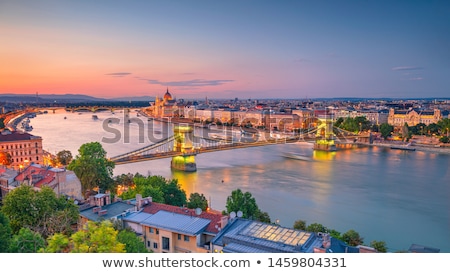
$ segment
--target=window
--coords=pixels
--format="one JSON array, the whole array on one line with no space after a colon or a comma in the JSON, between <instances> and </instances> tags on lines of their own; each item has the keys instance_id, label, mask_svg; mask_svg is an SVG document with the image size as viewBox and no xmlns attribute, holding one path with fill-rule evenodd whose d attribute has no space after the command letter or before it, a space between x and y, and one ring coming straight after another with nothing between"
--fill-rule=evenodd
<instances>
[{"instance_id":1,"label":"window","mask_svg":"<svg viewBox=\"0 0 450 273\"><path fill-rule=\"evenodd\" d=\"M155 241L153 244L153 248L156 249L158 248L158 245Z\"/></svg>"},{"instance_id":2,"label":"window","mask_svg":"<svg viewBox=\"0 0 450 273\"><path fill-rule=\"evenodd\" d=\"M159 234L159 230L157 228L156 230L156 234Z\"/></svg>"},{"instance_id":3,"label":"window","mask_svg":"<svg viewBox=\"0 0 450 273\"><path fill-rule=\"evenodd\" d=\"M149 239L147 242L147 247L150 247L151 245L151 241Z\"/></svg>"},{"instance_id":4,"label":"window","mask_svg":"<svg viewBox=\"0 0 450 273\"><path fill-rule=\"evenodd\" d=\"M150 227L149 230L150 233L154 233L154 229Z\"/></svg>"},{"instance_id":5,"label":"window","mask_svg":"<svg viewBox=\"0 0 450 273\"><path fill-rule=\"evenodd\" d=\"M162 237L162 249L165 250L170 250L170 242L169 238L165 237Z\"/></svg>"},{"instance_id":6,"label":"window","mask_svg":"<svg viewBox=\"0 0 450 273\"><path fill-rule=\"evenodd\" d=\"M39 157L37 155L36 157L36 161L39 161Z\"/></svg>"},{"instance_id":7,"label":"window","mask_svg":"<svg viewBox=\"0 0 450 273\"><path fill-rule=\"evenodd\" d=\"M185 235L184 236L184 240L185 242L189 242L189 236Z\"/></svg>"},{"instance_id":8,"label":"window","mask_svg":"<svg viewBox=\"0 0 450 273\"><path fill-rule=\"evenodd\" d=\"M181 234L178 234L178 240L181 240Z\"/></svg>"}]
</instances>

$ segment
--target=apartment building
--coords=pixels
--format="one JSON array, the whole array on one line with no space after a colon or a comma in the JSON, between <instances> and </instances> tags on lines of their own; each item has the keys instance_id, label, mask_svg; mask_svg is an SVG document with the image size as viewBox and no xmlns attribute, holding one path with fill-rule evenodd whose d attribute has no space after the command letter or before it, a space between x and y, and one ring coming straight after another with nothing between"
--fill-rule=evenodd
<instances>
[{"instance_id":1,"label":"apartment building","mask_svg":"<svg viewBox=\"0 0 450 273\"><path fill-rule=\"evenodd\" d=\"M10 167L21 171L27 165L33 162L37 164L43 164L43 155L44 155L41 137L32 135L26 132L18 131L3 130L0 134L0 149L10 154L12 161Z\"/></svg>"}]
</instances>

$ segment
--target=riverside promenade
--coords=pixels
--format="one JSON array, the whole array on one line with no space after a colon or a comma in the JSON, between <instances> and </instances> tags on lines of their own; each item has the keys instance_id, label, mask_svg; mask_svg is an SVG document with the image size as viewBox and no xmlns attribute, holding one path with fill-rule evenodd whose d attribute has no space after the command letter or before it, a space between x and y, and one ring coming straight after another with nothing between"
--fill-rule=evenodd
<instances>
[{"instance_id":1,"label":"riverside promenade","mask_svg":"<svg viewBox=\"0 0 450 273\"><path fill-rule=\"evenodd\" d=\"M446 144L440 144L438 148L436 145L430 144L414 144L414 145L409 146L413 148L417 151L421 151L432 152L437 153L450 154L450 145ZM371 144L367 143L361 143L364 145L369 146L390 147L401 145L405 145L409 143L407 142L390 142L386 141L384 142L375 142Z\"/></svg>"}]
</instances>

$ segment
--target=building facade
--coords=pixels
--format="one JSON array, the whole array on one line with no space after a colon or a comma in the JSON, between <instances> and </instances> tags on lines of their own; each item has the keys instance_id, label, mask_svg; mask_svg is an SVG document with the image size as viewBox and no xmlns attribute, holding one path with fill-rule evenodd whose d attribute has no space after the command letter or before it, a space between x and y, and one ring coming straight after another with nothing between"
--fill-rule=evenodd
<instances>
[{"instance_id":1,"label":"building facade","mask_svg":"<svg viewBox=\"0 0 450 273\"><path fill-rule=\"evenodd\" d=\"M32 135L28 133L20 131L15 131L3 130L0 135L0 149L10 154L11 158L11 163L10 167L19 170L23 170L25 166L26 166L32 163L40 164L44 164L44 154L41 137Z\"/></svg>"},{"instance_id":2,"label":"building facade","mask_svg":"<svg viewBox=\"0 0 450 273\"><path fill-rule=\"evenodd\" d=\"M161 99L157 96L156 95L155 102L151 103L150 107L146 109L147 114L153 117L161 118L164 117L175 117L179 116L179 111L176 100L175 100L169 92L168 88L162 99Z\"/></svg>"},{"instance_id":3,"label":"building facade","mask_svg":"<svg viewBox=\"0 0 450 273\"><path fill-rule=\"evenodd\" d=\"M10 183L10 187L14 188L23 184L24 184L38 188L45 186L52 188L55 193L59 196L63 195L71 198L75 200L83 200L81 182L73 171L60 168L51 168L36 164L31 164L25 167L14 179L14 183Z\"/></svg>"},{"instance_id":4,"label":"building facade","mask_svg":"<svg viewBox=\"0 0 450 273\"><path fill-rule=\"evenodd\" d=\"M414 126L420 123L427 125L437 122L442 119L441 111L439 109L435 109L431 111L425 111L412 109L406 110L397 110L392 108L389 110L388 123L395 127L403 126L405 123L409 126Z\"/></svg>"}]
</instances>

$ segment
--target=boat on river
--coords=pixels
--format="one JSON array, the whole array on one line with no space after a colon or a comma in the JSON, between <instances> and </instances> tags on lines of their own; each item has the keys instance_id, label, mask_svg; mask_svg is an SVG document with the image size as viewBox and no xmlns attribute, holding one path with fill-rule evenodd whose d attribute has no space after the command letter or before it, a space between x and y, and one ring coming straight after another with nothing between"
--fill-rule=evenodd
<instances>
[{"instance_id":1,"label":"boat on river","mask_svg":"<svg viewBox=\"0 0 450 273\"><path fill-rule=\"evenodd\" d=\"M286 158L299 160L308 161L313 161L313 158L310 156L302 154L290 152L286 152L281 155Z\"/></svg>"},{"instance_id":2,"label":"boat on river","mask_svg":"<svg viewBox=\"0 0 450 273\"><path fill-rule=\"evenodd\" d=\"M411 147L411 143L407 143L409 144L401 145L394 145L390 147L391 149L404 150L410 151L414 151L417 150L413 147Z\"/></svg>"}]
</instances>

